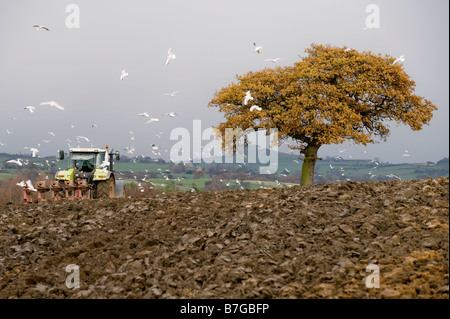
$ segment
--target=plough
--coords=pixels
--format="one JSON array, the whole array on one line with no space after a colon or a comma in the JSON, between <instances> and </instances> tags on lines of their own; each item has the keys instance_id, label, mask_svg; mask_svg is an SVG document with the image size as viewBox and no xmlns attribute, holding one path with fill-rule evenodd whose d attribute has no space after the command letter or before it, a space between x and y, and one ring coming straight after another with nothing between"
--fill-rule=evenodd
<instances>
[{"instance_id":1,"label":"plough","mask_svg":"<svg viewBox=\"0 0 450 319\"><path fill-rule=\"evenodd\" d=\"M92 186L88 184L86 180L69 181L65 181L62 183L59 181L53 181L46 180L42 181L38 181L36 185L36 189L29 185L22 186L23 190L24 204L43 202L51 202L63 200L89 199L91 198ZM37 197L33 195L37 193ZM50 199L48 195L50 192Z\"/></svg>"}]
</instances>

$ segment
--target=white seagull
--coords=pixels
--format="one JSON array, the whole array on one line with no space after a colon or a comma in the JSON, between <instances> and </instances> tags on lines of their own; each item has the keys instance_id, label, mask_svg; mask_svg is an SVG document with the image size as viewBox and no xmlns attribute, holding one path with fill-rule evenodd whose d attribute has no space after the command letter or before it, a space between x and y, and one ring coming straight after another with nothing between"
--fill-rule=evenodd
<instances>
[{"instance_id":1,"label":"white seagull","mask_svg":"<svg viewBox=\"0 0 450 319\"><path fill-rule=\"evenodd\" d=\"M16 185L22 187L26 187L27 186L25 182L26 181L21 181L20 183L16 183Z\"/></svg>"},{"instance_id":2,"label":"white seagull","mask_svg":"<svg viewBox=\"0 0 450 319\"><path fill-rule=\"evenodd\" d=\"M36 157L36 156L39 151L39 150L35 148L31 148L29 149L32 153L32 157Z\"/></svg>"},{"instance_id":3,"label":"white seagull","mask_svg":"<svg viewBox=\"0 0 450 319\"><path fill-rule=\"evenodd\" d=\"M167 95L173 97L178 93L180 93L180 91L174 91L170 93L166 93L163 95Z\"/></svg>"},{"instance_id":4,"label":"white seagull","mask_svg":"<svg viewBox=\"0 0 450 319\"><path fill-rule=\"evenodd\" d=\"M48 27L39 25L35 25L32 27L38 30L43 30L50 31Z\"/></svg>"},{"instance_id":5,"label":"white seagull","mask_svg":"<svg viewBox=\"0 0 450 319\"><path fill-rule=\"evenodd\" d=\"M258 52L256 53L260 54L260 50L262 49L262 46L257 46L256 43L253 43L253 45L255 52Z\"/></svg>"},{"instance_id":6,"label":"white seagull","mask_svg":"<svg viewBox=\"0 0 450 319\"><path fill-rule=\"evenodd\" d=\"M152 123L150 122L156 122L160 120L156 118L151 118L146 122L144 124Z\"/></svg>"},{"instance_id":7,"label":"white seagull","mask_svg":"<svg viewBox=\"0 0 450 319\"><path fill-rule=\"evenodd\" d=\"M164 113L164 115L169 115L170 117L174 117L178 114L174 112L170 112L168 113Z\"/></svg>"},{"instance_id":8,"label":"white seagull","mask_svg":"<svg viewBox=\"0 0 450 319\"><path fill-rule=\"evenodd\" d=\"M262 110L262 108L256 105L252 105L254 106L251 106L250 110L251 112L255 110L260 111Z\"/></svg>"},{"instance_id":9,"label":"white seagull","mask_svg":"<svg viewBox=\"0 0 450 319\"><path fill-rule=\"evenodd\" d=\"M83 139L87 142L90 143L89 139L87 137L81 136L76 136L77 141L79 139Z\"/></svg>"},{"instance_id":10,"label":"white seagull","mask_svg":"<svg viewBox=\"0 0 450 319\"><path fill-rule=\"evenodd\" d=\"M42 105L48 105L54 107L55 107L60 110L64 110L64 107L63 107L56 102L54 101L49 101L47 102L43 102L39 104Z\"/></svg>"},{"instance_id":11,"label":"white seagull","mask_svg":"<svg viewBox=\"0 0 450 319\"><path fill-rule=\"evenodd\" d=\"M127 69L123 69L121 72L120 80L122 81L124 78L128 76L128 74L126 70Z\"/></svg>"},{"instance_id":12,"label":"white seagull","mask_svg":"<svg viewBox=\"0 0 450 319\"><path fill-rule=\"evenodd\" d=\"M37 191L32 184L31 180L27 180L26 183L27 186L29 190L33 191Z\"/></svg>"},{"instance_id":13,"label":"white seagull","mask_svg":"<svg viewBox=\"0 0 450 319\"><path fill-rule=\"evenodd\" d=\"M16 159L18 160L11 160L7 161L7 163L11 163L16 164L20 166L23 166L23 163L22 163L20 158Z\"/></svg>"},{"instance_id":14,"label":"white seagull","mask_svg":"<svg viewBox=\"0 0 450 319\"><path fill-rule=\"evenodd\" d=\"M396 60L392 63L393 65L397 63L398 62L404 62L405 60L405 59L404 55L400 55L397 59L394 59Z\"/></svg>"},{"instance_id":15,"label":"white seagull","mask_svg":"<svg viewBox=\"0 0 450 319\"><path fill-rule=\"evenodd\" d=\"M146 112L142 112L144 113L139 113L136 115L145 117L149 118L150 117L148 113Z\"/></svg>"},{"instance_id":16,"label":"white seagull","mask_svg":"<svg viewBox=\"0 0 450 319\"><path fill-rule=\"evenodd\" d=\"M251 95L251 93L249 89L246 93L246 95L244 99L244 105L248 105L247 104L249 100L253 100L254 99Z\"/></svg>"},{"instance_id":17,"label":"white seagull","mask_svg":"<svg viewBox=\"0 0 450 319\"><path fill-rule=\"evenodd\" d=\"M401 180L401 178L393 174L388 174L390 175L386 175L387 177L394 178Z\"/></svg>"},{"instance_id":18,"label":"white seagull","mask_svg":"<svg viewBox=\"0 0 450 319\"><path fill-rule=\"evenodd\" d=\"M33 113L34 112L36 108L32 106L27 106L25 107L24 108L24 109L30 111L30 113Z\"/></svg>"},{"instance_id":19,"label":"white seagull","mask_svg":"<svg viewBox=\"0 0 450 319\"><path fill-rule=\"evenodd\" d=\"M273 59L267 58L269 59L264 59L264 61L269 62L277 63L277 62L282 59L278 58Z\"/></svg>"},{"instance_id":20,"label":"white seagull","mask_svg":"<svg viewBox=\"0 0 450 319\"><path fill-rule=\"evenodd\" d=\"M176 55L172 52L172 48L171 47L168 51L168 55L166 61L166 65L168 65L170 61L176 59Z\"/></svg>"},{"instance_id":21,"label":"white seagull","mask_svg":"<svg viewBox=\"0 0 450 319\"><path fill-rule=\"evenodd\" d=\"M7 129L6 130L7 134L10 135L13 133L14 132L12 132Z\"/></svg>"}]
</instances>

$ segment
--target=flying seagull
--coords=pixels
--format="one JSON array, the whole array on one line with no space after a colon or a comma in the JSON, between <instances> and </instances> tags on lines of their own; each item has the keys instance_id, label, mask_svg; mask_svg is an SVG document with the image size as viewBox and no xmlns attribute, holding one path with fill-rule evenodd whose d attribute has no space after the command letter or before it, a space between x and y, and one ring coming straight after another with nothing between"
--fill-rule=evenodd
<instances>
[{"instance_id":1,"label":"flying seagull","mask_svg":"<svg viewBox=\"0 0 450 319\"><path fill-rule=\"evenodd\" d=\"M405 59L404 55L400 55L397 59L394 59L396 60L392 63L393 65L398 62L404 62L405 60Z\"/></svg>"},{"instance_id":2,"label":"flying seagull","mask_svg":"<svg viewBox=\"0 0 450 319\"><path fill-rule=\"evenodd\" d=\"M167 95L173 97L178 93L181 93L178 91L174 91L170 93L166 93L163 95Z\"/></svg>"},{"instance_id":3,"label":"flying seagull","mask_svg":"<svg viewBox=\"0 0 450 319\"><path fill-rule=\"evenodd\" d=\"M35 25L32 27L38 30L43 30L50 31L48 27L39 25Z\"/></svg>"},{"instance_id":4,"label":"flying seagull","mask_svg":"<svg viewBox=\"0 0 450 319\"><path fill-rule=\"evenodd\" d=\"M273 59L267 58L269 59L264 59L264 61L269 62L277 63L277 62L282 59L278 58Z\"/></svg>"},{"instance_id":5,"label":"flying seagull","mask_svg":"<svg viewBox=\"0 0 450 319\"><path fill-rule=\"evenodd\" d=\"M156 122L160 120L156 118L151 118L146 122L144 124L152 123L150 122Z\"/></svg>"},{"instance_id":6,"label":"flying seagull","mask_svg":"<svg viewBox=\"0 0 450 319\"><path fill-rule=\"evenodd\" d=\"M128 74L126 70L127 69L123 69L121 73L120 80L122 81L126 76L127 78Z\"/></svg>"},{"instance_id":7,"label":"flying seagull","mask_svg":"<svg viewBox=\"0 0 450 319\"><path fill-rule=\"evenodd\" d=\"M64 110L64 107L63 107L56 102L54 101L51 101L47 102L43 102L39 104L42 105L48 105L56 108L60 110Z\"/></svg>"},{"instance_id":8,"label":"flying seagull","mask_svg":"<svg viewBox=\"0 0 450 319\"><path fill-rule=\"evenodd\" d=\"M170 117L174 117L178 114L174 112L170 112L168 113L164 113L164 115L169 115Z\"/></svg>"},{"instance_id":9,"label":"flying seagull","mask_svg":"<svg viewBox=\"0 0 450 319\"><path fill-rule=\"evenodd\" d=\"M166 65L168 65L170 61L176 59L176 55L172 52L172 48L171 47L168 51L168 57L167 55Z\"/></svg>"},{"instance_id":10,"label":"flying seagull","mask_svg":"<svg viewBox=\"0 0 450 319\"><path fill-rule=\"evenodd\" d=\"M28 149L31 153L32 151L32 157L36 157L36 156L39 151L39 150L35 148L31 148L25 147L25 149Z\"/></svg>"},{"instance_id":11,"label":"flying seagull","mask_svg":"<svg viewBox=\"0 0 450 319\"><path fill-rule=\"evenodd\" d=\"M27 106L23 108L26 110L29 110L31 114L32 113L33 113L35 109L35 107L31 106Z\"/></svg>"},{"instance_id":12,"label":"flying seagull","mask_svg":"<svg viewBox=\"0 0 450 319\"><path fill-rule=\"evenodd\" d=\"M385 175L388 177L395 178L401 180L401 178L393 174L388 174L390 175Z\"/></svg>"},{"instance_id":13,"label":"flying seagull","mask_svg":"<svg viewBox=\"0 0 450 319\"><path fill-rule=\"evenodd\" d=\"M16 164L20 166L23 166L23 162L22 164L21 159L16 159L18 160L10 160L6 162L8 163L12 163Z\"/></svg>"},{"instance_id":14,"label":"flying seagull","mask_svg":"<svg viewBox=\"0 0 450 319\"><path fill-rule=\"evenodd\" d=\"M258 52L256 53L260 54L260 50L262 49L262 46L257 46L256 43L253 43L253 45L255 52Z\"/></svg>"},{"instance_id":15,"label":"flying seagull","mask_svg":"<svg viewBox=\"0 0 450 319\"><path fill-rule=\"evenodd\" d=\"M20 183L16 183L16 185L22 187L26 187L27 186L25 182L26 181L21 181Z\"/></svg>"},{"instance_id":16,"label":"flying seagull","mask_svg":"<svg viewBox=\"0 0 450 319\"><path fill-rule=\"evenodd\" d=\"M37 191L32 184L31 180L27 180L26 183L27 186L29 190L33 191Z\"/></svg>"},{"instance_id":17,"label":"flying seagull","mask_svg":"<svg viewBox=\"0 0 450 319\"><path fill-rule=\"evenodd\" d=\"M252 105L254 106L251 106L250 111L255 111L253 110L261 111L262 109L262 108L256 105Z\"/></svg>"},{"instance_id":18,"label":"flying seagull","mask_svg":"<svg viewBox=\"0 0 450 319\"><path fill-rule=\"evenodd\" d=\"M87 137L81 136L76 136L76 139L83 139L87 142L90 143L89 139Z\"/></svg>"},{"instance_id":19,"label":"flying seagull","mask_svg":"<svg viewBox=\"0 0 450 319\"><path fill-rule=\"evenodd\" d=\"M148 113L146 112L142 112L144 113L140 113L136 114L139 116L148 117L146 118L150 117Z\"/></svg>"},{"instance_id":20,"label":"flying seagull","mask_svg":"<svg viewBox=\"0 0 450 319\"><path fill-rule=\"evenodd\" d=\"M249 100L253 100L254 99L251 95L250 90L246 92L246 95L244 101L244 105L248 105L247 104Z\"/></svg>"}]
</instances>

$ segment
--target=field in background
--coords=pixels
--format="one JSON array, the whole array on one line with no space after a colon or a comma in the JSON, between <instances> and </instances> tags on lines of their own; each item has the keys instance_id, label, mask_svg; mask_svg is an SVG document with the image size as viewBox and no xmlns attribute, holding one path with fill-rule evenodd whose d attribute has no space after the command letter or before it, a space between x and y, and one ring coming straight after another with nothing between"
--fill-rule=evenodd
<instances>
[{"instance_id":1,"label":"field in background","mask_svg":"<svg viewBox=\"0 0 450 319\"><path fill-rule=\"evenodd\" d=\"M234 189L250 189L282 187L288 187L299 184L301 173L301 167L302 161L293 155L280 153L278 159L278 171L274 174L259 174L259 168L267 165L239 163L228 164L216 163L208 164L202 163L198 164L176 165L170 162L148 158L129 158L122 156L122 161L116 161L114 168L117 172L116 178L125 180L128 189L135 190L131 193L144 195L151 191L165 192L184 191L204 191ZM327 157L317 162L316 167L315 183L329 183L350 181L359 181L404 180L444 177L449 177L449 159L445 158L435 163L431 162L411 164L392 164L368 160L346 159L334 157ZM26 178L35 181L46 178L53 179L55 172L59 169L66 169L69 164L68 160L58 161L55 157L39 158L34 158L18 155L0 153L0 187L15 185L12 181L19 181ZM22 158L24 165L6 164L7 160Z\"/></svg>"}]
</instances>

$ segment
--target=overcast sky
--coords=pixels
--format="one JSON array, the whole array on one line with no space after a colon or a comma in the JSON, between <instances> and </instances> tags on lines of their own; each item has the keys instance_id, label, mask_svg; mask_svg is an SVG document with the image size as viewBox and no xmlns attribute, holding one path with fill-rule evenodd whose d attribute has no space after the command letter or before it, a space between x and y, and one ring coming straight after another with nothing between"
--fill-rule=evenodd
<instances>
[{"instance_id":1,"label":"overcast sky","mask_svg":"<svg viewBox=\"0 0 450 319\"><path fill-rule=\"evenodd\" d=\"M281 58L278 65L293 65L312 43L348 46L357 50L398 56L405 55L404 67L409 76L416 82L416 94L427 98L438 107L430 124L416 133L406 126L391 125L391 134L387 141L366 146L326 145L319 150L319 156L336 155L355 158L379 159L389 163L437 161L449 155L449 2L445 0L420 1L402 0L391 1L333 0L326 1L202 0L193 1L97 0L93 1L33 0L1 0L0 5L0 143L0 152L30 154L23 147L38 147L40 156L56 155L58 149L68 149L67 138L76 146L75 136L87 136L97 147L107 144L126 155L125 147L135 147L134 155L151 155L151 144L169 150L176 142L168 139L173 128L183 127L192 132L192 120L201 120L203 129L219 124L224 116L215 108L206 107L215 92L235 80L235 75L275 66L265 58ZM375 11L365 12L370 3L379 7L380 28L368 28L365 19ZM76 4L80 11L79 28L69 28L65 21L74 11L65 12L69 4ZM142 111L161 121L144 125L146 118L137 116ZM39 103L53 100L65 107L62 111ZM176 59L165 65L168 48L173 48ZM253 49L253 41L264 48L259 56ZM125 67L130 75L120 82L120 73ZM32 28L35 24L47 26L51 32ZM33 114L23 108L28 105L37 107ZM174 98L163 94L173 91L181 91ZM177 117L161 116L167 112L177 112ZM133 131L135 140L131 141L128 131ZM407 148L411 157L402 156ZM163 158L168 159L168 153L163 151ZM79 146L90 146L85 141ZM163 131L161 137L154 135Z\"/></svg>"}]
</instances>

